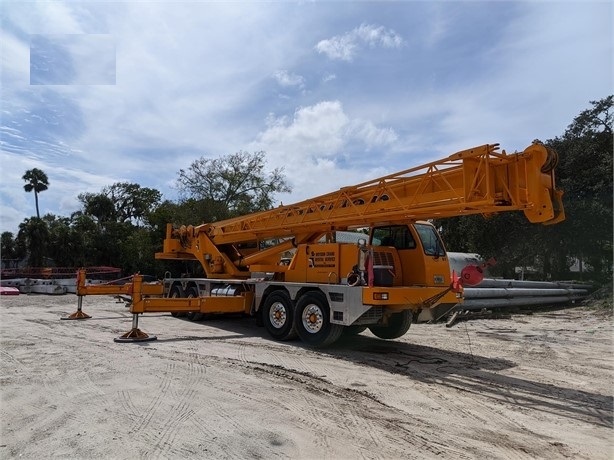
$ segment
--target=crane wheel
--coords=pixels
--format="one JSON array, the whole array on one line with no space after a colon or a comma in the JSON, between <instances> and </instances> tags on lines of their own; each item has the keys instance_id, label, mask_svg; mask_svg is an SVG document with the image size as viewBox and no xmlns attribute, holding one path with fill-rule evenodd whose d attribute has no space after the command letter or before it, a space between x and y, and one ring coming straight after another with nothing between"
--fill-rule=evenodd
<instances>
[{"instance_id":1,"label":"crane wheel","mask_svg":"<svg viewBox=\"0 0 614 460\"><path fill-rule=\"evenodd\" d=\"M330 345L336 341L341 336L344 327L338 324L332 324L330 321L330 308L324 294L318 291L309 291L302 295L299 299L296 306L295 320L295 324L297 332L302 341L313 347L322 348Z\"/></svg>"},{"instance_id":2,"label":"crane wheel","mask_svg":"<svg viewBox=\"0 0 614 460\"><path fill-rule=\"evenodd\" d=\"M407 310L390 315L387 325L370 326L369 328L372 333L376 336L383 339L394 339L403 336L409 329L411 325L413 317L412 312Z\"/></svg>"},{"instance_id":3,"label":"crane wheel","mask_svg":"<svg viewBox=\"0 0 614 460\"><path fill-rule=\"evenodd\" d=\"M294 317L295 311L294 304L287 292L281 290L273 292L267 296L261 311L261 317L264 325L270 335L276 340L284 341L294 339L297 335L294 323Z\"/></svg>"}]
</instances>

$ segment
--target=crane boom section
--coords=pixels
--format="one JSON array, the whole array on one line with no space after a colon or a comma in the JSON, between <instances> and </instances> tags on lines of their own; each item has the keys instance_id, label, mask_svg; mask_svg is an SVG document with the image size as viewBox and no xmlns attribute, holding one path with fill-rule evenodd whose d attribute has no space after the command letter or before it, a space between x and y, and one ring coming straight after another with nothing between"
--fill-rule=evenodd
<instances>
[{"instance_id":1,"label":"crane boom section","mask_svg":"<svg viewBox=\"0 0 614 460\"><path fill-rule=\"evenodd\" d=\"M562 192L556 189L554 171L557 161L556 153L541 144L535 143L522 152L510 154L499 152L499 144L488 144L455 153L447 158L376 179L297 203L222 221L183 229L189 238L204 232L215 245L282 237L290 237L300 233L321 233L386 223L396 223L479 213L486 214L508 211L522 210L530 222L548 224L563 221Z\"/></svg>"}]
</instances>

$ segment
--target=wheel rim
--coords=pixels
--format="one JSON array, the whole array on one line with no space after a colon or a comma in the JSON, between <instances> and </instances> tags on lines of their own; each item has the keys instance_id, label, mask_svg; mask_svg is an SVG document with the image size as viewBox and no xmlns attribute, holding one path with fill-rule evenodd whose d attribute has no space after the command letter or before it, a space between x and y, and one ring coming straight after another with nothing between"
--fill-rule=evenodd
<instances>
[{"instance_id":1,"label":"wheel rim","mask_svg":"<svg viewBox=\"0 0 614 460\"><path fill-rule=\"evenodd\" d=\"M322 311L320 307L314 304L310 304L303 310L302 317L302 323L306 331L313 334L318 333L322 329L324 322L324 316Z\"/></svg>"},{"instance_id":2,"label":"wheel rim","mask_svg":"<svg viewBox=\"0 0 614 460\"><path fill-rule=\"evenodd\" d=\"M271 306L269 313L269 320L271 325L277 329L281 329L286 323L287 319L287 313L286 308L284 304L280 302L274 302Z\"/></svg>"}]
</instances>

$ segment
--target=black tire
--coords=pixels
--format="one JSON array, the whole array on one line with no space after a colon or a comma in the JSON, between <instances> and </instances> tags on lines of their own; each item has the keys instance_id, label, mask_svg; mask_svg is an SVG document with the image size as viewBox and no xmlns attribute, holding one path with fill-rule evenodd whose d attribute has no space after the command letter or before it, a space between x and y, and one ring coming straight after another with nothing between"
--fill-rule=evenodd
<instances>
[{"instance_id":1,"label":"black tire","mask_svg":"<svg viewBox=\"0 0 614 460\"><path fill-rule=\"evenodd\" d=\"M363 332L367 329L367 326L362 326L356 325L354 326L345 326L343 329L343 335L346 336L354 336L358 335Z\"/></svg>"},{"instance_id":2,"label":"black tire","mask_svg":"<svg viewBox=\"0 0 614 460\"><path fill-rule=\"evenodd\" d=\"M370 326L369 328L372 333L378 337L384 339L394 339L403 336L409 329L411 325L413 317L412 312L408 310L406 310L399 313L392 314L388 321L388 325L384 326Z\"/></svg>"},{"instance_id":3,"label":"black tire","mask_svg":"<svg viewBox=\"0 0 614 460\"><path fill-rule=\"evenodd\" d=\"M330 308L325 296L320 291L311 291L302 295L297 302L295 312L295 325L297 333L303 342L313 347L322 348L332 344L340 337L343 331L343 326L330 323Z\"/></svg>"},{"instance_id":4,"label":"black tire","mask_svg":"<svg viewBox=\"0 0 614 460\"><path fill-rule=\"evenodd\" d=\"M176 285L171 288L169 295L169 298L182 298L184 295L183 290L180 285ZM185 312L171 312L172 317L180 317L185 316Z\"/></svg>"},{"instance_id":5,"label":"black tire","mask_svg":"<svg viewBox=\"0 0 614 460\"><path fill-rule=\"evenodd\" d=\"M186 313L186 317L191 321L199 321L203 319L203 314L199 312L191 312L193 311ZM191 287L186 290L186 297L189 298L194 298L198 297L198 293L196 289L197 288Z\"/></svg>"},{"instance_id":6,"label":"black tire","mask_svg":"<svg viewBox=\"0 0 614 460\"><path fill-rule=\"evenodd\" d=\"M268 295L261 310L261 316L264 326L273 338L281 341L294 339L297 335L294 321L295 307L290 297L285 291L279 290Z\"/></svg>"}]
</instances>

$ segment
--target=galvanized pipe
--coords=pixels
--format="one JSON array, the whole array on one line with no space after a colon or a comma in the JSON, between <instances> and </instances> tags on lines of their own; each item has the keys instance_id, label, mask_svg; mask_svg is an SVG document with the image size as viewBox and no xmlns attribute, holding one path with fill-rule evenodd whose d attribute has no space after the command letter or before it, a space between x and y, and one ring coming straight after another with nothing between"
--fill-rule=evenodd
<instances>
[{"instance_id":1,"label":"galvanized pipe","mask_svg":"<svg viewBox=\"0 0 614 460\"><path fill-rule=\"evenodd\" d=\"M575 297L585 297L589 292L585 289L546 289L524 288L494 288L472 287L464 289L464 295L465 299L485 298L503 298L526 297L560 296Z\"/></svg>"},{"instance_id":2,"label":"galvanized pipe","mask_svg":"<svg viewBox=\"0 0 614 460\"><path fill-rule=\"evenodd\" d=\"M589 284L584 284L578 283L557 281L553 282L543 281L526 281L507 279L501 279L485 278L479 285L473 287L486 288L517 288L552 289L560 288L567 289L590 289L593 287Z\"/></svg>"},{"instance_id":3,"label":"galvanized pipe","mask_svg":"<svg viewBox=\"0 0 614 460\"><path fill-rule=\"evenodd\" d=\"M469 299L462 303L457 305L456 310L477 310L493 308L529 306L534 306L567 303L574 301L567 296L554 296L552 297L530 297L508 298L499 298L495 299L491 298L483 299Z\"/></svg>"}]
</instances>

